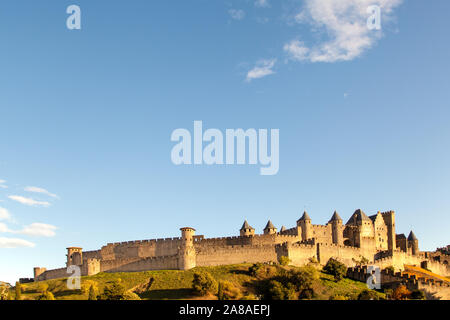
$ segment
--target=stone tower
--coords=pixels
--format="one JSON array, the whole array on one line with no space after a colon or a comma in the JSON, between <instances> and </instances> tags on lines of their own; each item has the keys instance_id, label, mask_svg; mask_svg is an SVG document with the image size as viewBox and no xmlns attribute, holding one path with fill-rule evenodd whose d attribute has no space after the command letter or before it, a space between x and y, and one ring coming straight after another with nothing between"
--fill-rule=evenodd
<instances>
[{"instance_id":1,"label":"stone tower","mask_svg":"<svg viewBox=\"0 0 450 320\"><path fill-rule=\"evenodd\" d=\"M418 244L418 240L413 232L414 231L411 231L407 239L407 241L408 249L412 251L410 252L414 255L417 255L419 252Z\"/></svg>"},{"instance_id":2,"label":"stone tower","mask_svg":"<svg viewBox=\"0 0 450 320\"><path fill-rule=\"evenodd\" d=\"M66 266L68 267L72 265L82 265L82 248L78 247L70 247L68 248L67 249L67 261Z\"/></svg>"},{"instance_id":3,"label":"stone tower","mask_svg":"<svg viewBox=\"0 0 450 320\"><path fill-rule=\"evenodd\" d=\"M254 236L255 232L255 229L248 224L247 220L245 220L243 225L241 229L240 230L240 236Z\"/></svg>"},{"instance_id":4,"label":"stone tower","mask_svg":"<svg viewBox=\"0 0 450 320\"><path fill-rule=\"evenodd\" d=\"M297 226L301 228L301 233L302 241L304 241L312 238L312 232L311 219L307 213L306 210L303 214L303 215L297 222Z\"/></svg>"},{"instance_id":5,"label":"stone tower","mask_svg":"<svg viewBox=\"0 0 450 320\"><path fill-rule=\"evenodd\" d=\"M182 234L181 235L181 245L179 249L178 256L178 270L188 270L194 268L196 265L196 254L193 242L194 240L193 238L195 234L195 229L190 227L185 227L180 229Z\"/></svg>"},{"instance_id":6,"label":"stone tower","mask_svg":"<svg viewBox=\"0 0 450 320\"><path fill-rule=\"evenodd\" d=\"M328 223L331 224L332 232L332 241L334 244L343 245L343 222L336 210Z\"/></svg>"},{"instance_id":7,"label":"stone tower","mask_svg":"<svg viewBox=\"0 0 450 320\"><path fill-rule=\"evenodd\" d=\"M40 275L46 271L46 268L36 267L33 269L34 273L34 279L37 280L37 279Z\"/></svg>"},{"instance_id":8,"label":"stone tower","mask_svg":"<svg viewBox=\"0 0 450 320\"><path fill-rule=\"evenodd\" d=\"M269 220L266 226L263 231L264 231L265 236L266 235L271 234L276 234L277 232L277 230L271 221Z\"/></svg>"},{"instance_id":9,"label":"stone tower","mask_svg":"<svg viewBox=\"0 0 450 320\"><path fill-rule=\"evenodd\" d=\"M385 223L387 227L387 231L388 249L390 251L394 251L396 248L396 241L395 220L395 212L393 211L390 211L382 213L382 217L384 218Z\"/></svg>"}]
</instances>

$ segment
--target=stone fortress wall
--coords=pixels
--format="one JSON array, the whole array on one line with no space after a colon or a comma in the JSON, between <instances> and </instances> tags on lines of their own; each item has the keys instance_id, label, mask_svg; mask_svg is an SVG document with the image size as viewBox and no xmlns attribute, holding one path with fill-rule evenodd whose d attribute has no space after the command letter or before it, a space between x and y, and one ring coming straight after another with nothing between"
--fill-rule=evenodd
<instances>
[{"instance_id":1,"label":"stone fortress wall","mask_svg":"<svg viewBox=\"0 0 450 320\"><path fill-rule=\"evenodd\" d=\"M418 241L412 231L407 239L404 235L395 235L395 215L393 211L378 213L369 217L361 210L356 210L345 225L336 211L326 225L313 225L306 211L294 227L289 229L282 227L279 233L269 220L262 234L255 234L255 230L246 221L240 231L240 236L216 238L205 238L201 235L195 235L195 228L181 228L181 237L171 238L110 243L95 251L85 251L77 247L68 247L66 268L51 270L40 268L34 268L34 280L38 281L68 277L67 266L79 266L83 276L96 274L100 272L133 272L151 270L186 270L198 266L214 266L228 264L268 262L277 262L283 256L287 256L293 265L301 266L314 259L324 265L331 257L340 260L349 267L353 267L363 258L368 259L370 263L382 267L393 266L401 270L404 264L425 265L434 272L446 276L450 275L449 266L442 261L449 261L444 255L420 252L418 246Z\"/></svg>"}]
</instances>

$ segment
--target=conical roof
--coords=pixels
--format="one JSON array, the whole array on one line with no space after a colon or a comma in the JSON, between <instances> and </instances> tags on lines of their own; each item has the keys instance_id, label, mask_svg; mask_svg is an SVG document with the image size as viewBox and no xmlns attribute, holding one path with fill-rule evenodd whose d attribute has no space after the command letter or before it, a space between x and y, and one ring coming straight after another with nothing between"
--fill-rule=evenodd
<instances>
[{"instance_id":1,"label":"conical roof","mask_svg":"<svg viewBox=\"0 0 450 320\"><path fill-rule=\"evenodd\" d=\"M302 216L298 221L302 221L307 220L311 221L311 219L306 211L305 210Z\"/></svg>"},{"instance_id":2,"label":"conical roof","mask_svg":"<svg viewBox=\"0 0 450 320\"><path fill-rule=\"evenodd\" d=\"M248 220L245 220L243 225L241 229L239 230L251 229L255 229L249 225L247 221Z\"/></svg>"},{"instance_id":3,"label":"conical roof","mask_svg":"<svg viewBox=\"0 0 450 320\"><path fill-rule=\"evenodd\" d=\"M350 218L347 223L347 224L359 222L357 221L371 221L371 220L361 209L357 209L354 213Z\"/></svg>"},{"instance_id":4,"label":"conical roof","mask_svg":"<svg viewBox=\"0 0 450 320\"><path fill-rule=\"evenodd\" d=\"M269 229L276 229L272 222L269 220L265 228L264 229L264 230Z\"/></svg>"},{"instance_id":5,"label":"conical roof","mask_svg":"<svg viewBox=\"0 0 450 320\"><path fill-rule=\"evenodd\" d=\"M338 213L336 212L338 211L334 211L334 213L329 222L336 221L342 221L342 220Z\"/></svg>"},{"instance_id":6,"label":"conical roof","mask_svg":"<svg viewBox=\"0 0 450 320\"><path fill-rule=\"evenodd\" d=\"M411 231L407 239L409 241L413 241L418 240L413 232L414 231Z\"/></svg>"},{"instance_id":7,"label":"conical roof","mask_svg":"<svg viewBox=\"0 0 450 320\"><path fill-rule=\"evenodd\" d=\"M280 232L282 232L286 231L286 227L284 226L282 226L280 230Z\"/></svg>"}]
</instances>

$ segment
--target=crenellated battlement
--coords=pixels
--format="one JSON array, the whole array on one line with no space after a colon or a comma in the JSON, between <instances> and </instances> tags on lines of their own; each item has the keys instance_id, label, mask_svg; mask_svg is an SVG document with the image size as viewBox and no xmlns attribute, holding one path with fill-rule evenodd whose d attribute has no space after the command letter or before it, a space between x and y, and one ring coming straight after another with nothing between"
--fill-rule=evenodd
<instances>
[{"instance_id":1,"label":"crenellated battlement","mask_svg":"<svg viewBox=\"0 0 450 320\"><path fill-rule=\"evenodd\" d=\"M181 228L181 237L159 238L108 243L97 250L83 252L80 247L68 247L66 266L81 266L83 274L88 275L104 272L127 272L145 270L173 269L186 270L199 266L208 266L237 263L253 263L264 262L277 263L281 256L287 256L293 265L301 266L314 259L323 265L331 258L337 259L352 268L363 256L383 268L391 265L399 269L403 269L403 264L418 265L444 275L449 275L449 267L436 260L447 259L447 255L423 253L418 250L418 241L411 231L409 246L404 244L396 248L395 215L393 211L382 212L383 219L376 219L376 226L372 223L374 216L369 217L358 208L345 225L336 211L326 224L311 224L311 219L307 213L297 220L294 227L277 232L270 220L267 225L271 227L269 231L265 230L263 234L255 234L255 231L246 220L236 236L206 238L202 235L195 235L195 229L189 227ZM65 275L65 269L47 270L43 268L35 268L35 279L51 278ZM410 249L413 244L414 251ZM421 281L419 279L407 279Z\"/></svg>"}]
</instances>

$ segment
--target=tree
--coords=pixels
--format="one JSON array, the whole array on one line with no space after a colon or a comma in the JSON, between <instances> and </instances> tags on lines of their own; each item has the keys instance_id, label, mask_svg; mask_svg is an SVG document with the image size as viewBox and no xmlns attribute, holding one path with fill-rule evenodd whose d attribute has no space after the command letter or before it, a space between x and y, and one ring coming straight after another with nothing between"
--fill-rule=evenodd
<instances>
[{"instance_id":1,"label":"tree","mask_svg":"<svg viewBox=\"0 0 450 320\"><path fill-rule=\"evenodd\" d=\"M237 300L241 297L241 293L239 289L234 286L233 283L226 281L219 282L217 297L218 295L218 300Z\"/></svg>"},{"instance_id":2,"label":"tree","mask_svg":"<svg viewBox=\"0 0 450 320\"><path fill-rule=\"evenodd\" d=\"M281 256L279 259L279 261L280 265L284 266L288 266L291 261L290 260L287 256Z\"/></svg>"},{"instance_id":3,"label":"tree","mask_svg":"<svg viewBox=\"0 0 450 320\"><path fill-rule=\"evenodd\" d=\"M329 274L334 276L335 281L339 281L345 276L347 272L347 268L344 264L333 258L330 258L327 263L323 269L323 271Z\"/></svg>"},{"instance_id":4,"label":"tree","mask_svg":"<svg viewBox=\"0 0 450 320\"><path fill-rule=\"evenodd\" d=\"M98 296L99 301L100 300L124 300L126 299L125 294L126 289L125 288L121 283L121 279L119 279L107 283L107 284L104 289L102 294Z\"/></svg>"},{"instance_id":5,"label":"tree","mask_svg":"<svg viewBox=\"0 0 450 320\"><path fill-rule=\"evenodd\" d=\"M197 272L195 273L194 274L194 278L192 283L192 287L195 293L204 296L208 294L217 294L218 289L218 285L216 280L207 272Z\"/></svg>"},{"instance_id":6,"label":"tree","mask_svg":"<svg viewBox=\"0 0 450 320\"><path fill-rule=\"evenodd\" d=\"M272 300L293 300L297 298L296 295L295 286L291 283L287 283L284 285L280 282L275 280L271 280L269 283L268 290L268 298Z\"/></svg>"},{"instance_id":7,"label":"tree","mask_svg":"<svg viewBox=\"0 0 450 320\"><path fill-rule=\"evenodd\" d=\"M22 288L20 282L16 282L15 289L15 300L21 300L22 298Z\"/></svg>"},{"instance_id":8,"label":"tree","mask_svg":"<svg viewBox=\"0 0 450 320\"><path fill-rule=\"evenodd\" d=\"M360 300L379 300L379 296L378 295L375 291L366 289L359 294L357 299Z\"/></svg>"},{"instance_id":9,"label":"tree","mask_svg":"<svg viewBox=\"0 0 450 320\"><path fill-rule=\"evenodd\" d=\"M416 300L426 300L426 296L424 292L420 290L413 290L415 291L411 292L410 298Z\"/></svg>"},{"instance_id":10,"label":"tree","mask_svg":"<svg viewBox=\"0 0 450 320\"><path fill-rule=\"evenodd\" d=\"M91 285L89 289L89 293L88 300L97 300L97 296L96 291L94 287L94 285Z\"/></svg>"},{"instance_id":11,"label":"tree","mask_svg":"<svg viewBox=\"0 0 450 320\"><path fill-rule=\"evenodd\" d=\"M410 298L411 292L409 291L405 285L399 285L394 291L392 297L395 300L405 300L409 298Z\"/></svg>"},{"instance_id":12,"label":"tree","mask_svg":"<svg viewBox=\"0 0 450 320\"><path fill-rule=\"evenodd\" d=\"M0 284L0 300L7 300L8 298L9 290L7 286L2 284Z\"/></svg>"}]
</instances>

